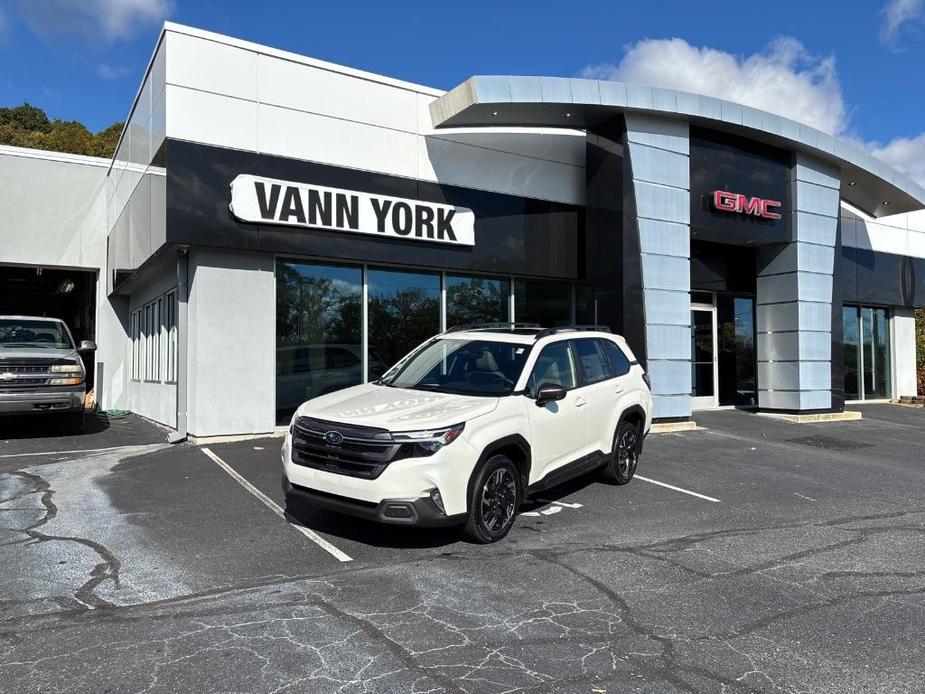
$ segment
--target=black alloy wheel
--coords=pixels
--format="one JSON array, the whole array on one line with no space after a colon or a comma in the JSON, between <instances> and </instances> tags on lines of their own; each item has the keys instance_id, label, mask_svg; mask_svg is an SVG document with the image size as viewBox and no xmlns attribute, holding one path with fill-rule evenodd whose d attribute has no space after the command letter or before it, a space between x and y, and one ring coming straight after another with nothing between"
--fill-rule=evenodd
<instances>
[{"instance_id":1,"label":"black alloy wheel","mask_svg":"<svg viewBox=\"0 0 925 694\"><path fill-rule=\"evenodd\" d=\"M495 455L488 459L478 471L471 489L468 518L465 533L470 540L480 543L492 543L504 538L508 533L513 525L521 495L519 473L510 459L503 455Z\"/></svg>"},{"instance_id":2,"label":"black alloy wheel","mask_svg":"<svg viewBox=\"0 0 925 694\"><path fill-rule=\"evenodd\" d=\"M603 477L608 481L618 485L627 484L634 476L638 462L639 452L639 430L632 422L621 421L615 432L612 451L610 458L603 469Z\"/></svg>"}]
</instances>

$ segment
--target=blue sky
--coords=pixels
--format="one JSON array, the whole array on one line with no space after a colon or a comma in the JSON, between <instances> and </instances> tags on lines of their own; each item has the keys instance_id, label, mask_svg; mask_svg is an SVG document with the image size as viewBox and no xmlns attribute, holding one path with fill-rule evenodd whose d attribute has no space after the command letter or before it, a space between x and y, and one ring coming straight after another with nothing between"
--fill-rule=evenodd
<instances>
[{"instance_id":1,"label":"blue sky","mask_svg":"<svg viewBox=\"0 0 925 694\"><path fill-rule=\"evenodd\" d=\"M925 0L713 2L709 3L653 0L626 2L432 2L300 1L284 2L161 0L0 0L0 105L14 105L26 100L44 108L53 117L82 120L95 131L125 117L164 18L438 88L450 88L472 74L588 75L657 83L717 95L768 108L863 142L892 163L925 180L925 6Z\"/></svg>"}]
</instances>

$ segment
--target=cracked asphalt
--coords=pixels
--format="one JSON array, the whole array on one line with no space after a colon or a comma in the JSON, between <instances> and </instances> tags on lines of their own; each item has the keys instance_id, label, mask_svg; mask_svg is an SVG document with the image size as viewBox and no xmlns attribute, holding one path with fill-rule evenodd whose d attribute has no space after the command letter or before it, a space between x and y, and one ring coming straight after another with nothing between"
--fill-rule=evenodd
<instances>
[{"instance_id":1,"label":"cracked asphalt","mask_svg":"<svg viewBox=\"0 0 925 694\"><path fill-rule=\"evenodd\" d=\"M457 532L386 528L305 508L289 508L290 522L304 524L353 559L341 563L274 513L195 445L167 446L162 431L132 417L77 438L0 434L0 692L626 692L923 692L925 684L925 411L869 404L861 421L814 425L791 424L734 411L698 414L699 431L649 437L638 474L720 500L715 503L638 479L624 487L606 486L587 476L529 502L508 539L491 547L465 544ZM208 446L234 471L280 506L278 438Z\"/></svg>"}]
</instances>

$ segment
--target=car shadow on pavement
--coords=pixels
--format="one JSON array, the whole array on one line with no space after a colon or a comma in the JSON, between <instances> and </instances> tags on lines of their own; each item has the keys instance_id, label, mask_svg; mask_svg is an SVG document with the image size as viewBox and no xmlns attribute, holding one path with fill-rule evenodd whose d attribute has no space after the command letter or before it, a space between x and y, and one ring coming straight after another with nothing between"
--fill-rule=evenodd
<instances>
[{"instance_id":1,"label":"car shadow on pavement","mask_svg":"<svg viewBox=\"0 0 925 694\"><path fill-rule=\"evenodd\" d=\"M314 509L298 499L288 501L285 511L293 519L309 529L335 537L383 548L437 548L466 541L463 535L463 525L434 528L423 528L384 524L347 515L324 509ZM518 513L533 511L547 507L552 502L558 501L591 485L600 483L599 473L591 472L531 496L521 504Z\"/></svg>"},{"instance_id":2,"label":"car shadow on pavement","mask_svg":"<svg viewBox=\"0 0 925 694\"><path fill-rule=\"evenodd\" d=\"M65 416L60 416L53 414L44 414L33 416L24 416L18 415L0 418L0 440L36 439L68 437L97 434L110 428L110 421L106 416L94 413L85 413L82 423L79 425Z\"/></svg>"}]
</instances>

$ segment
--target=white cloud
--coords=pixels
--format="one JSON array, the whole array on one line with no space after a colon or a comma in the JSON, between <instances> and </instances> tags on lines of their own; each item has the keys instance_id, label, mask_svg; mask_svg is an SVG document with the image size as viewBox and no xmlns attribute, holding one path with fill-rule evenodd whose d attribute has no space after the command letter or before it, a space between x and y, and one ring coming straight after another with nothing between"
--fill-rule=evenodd
<instances>
[{"instance_id":1,"label":"white cloud","mask_svg":"<svg viewBox=\"0 0 925 694\"><path fill-rule=\"evenodd\" d=\"M646 39L625 47L623 57L618 63L587 66L581 76L663 87L713 96L781 115L853 141L925 186L925 132L916 136L896 138L884 144L880 142L864 142L851 134L849 119L849 110L845 103L833 57L812 56L797 39L784 37L776 40L761 52L745 56L737 56L714 48L693 46L682 39Z\"/></svg>"},{"instance_id":2,"label":"white cloud","mask_svg":"<svg viewBox=\"0 0 925 694\"><path fill-rule=\"evenodd\" d=\"M925 131L917 136L896 138L884 145L875 142L868 145L870 151L884 162L905 173L915 180L921 185L925 187Z\"/></svg>"},{"instance_id":3,"label":"white cloud","mask_svg":"<svg viewBox=\"0 0 925 694\"><path fill-rule=\"evenodd\" d=\"M101 39L107 43L131 38L140 27L162 22L172 9L172 0L20 0L21 11L27 23L38 33L45 35L77 33L96 40Z\"/></svg>"},{"instance_id":4,"label":"white cloud","mask_svg":"<svg viewBox=\"0 0 925 694\"><path fill-rule=\"evenodd\" d=\"M589 66L583 72L583 76L657 86L704 94L748 105L794 119L833 134L843 133L847 125L847 115L833 56L812 56L797 39L785 37L774 41L761 52L746 56L738 56L712 48L692 46L683 39L646 39L626 47L623 58L617 64Z\"/></svg>"},{"instance_id":5,"label":"white cloud","mask_svg":"<svg viewBox=\"0 0 925 694\"><path fill-rule=\"evenodd\" d=\"M112 80L121 78L130 74L132 69L127 66L115 66L105 63L101 63L97 65L97 73L103 80Z\"/></svg>"},{"instance_id":6,"label":"white cloud","mask_svg":"<svg viewBox=\"0 0 925 694\"><path fill-rule=\"evenodd\" d=\"M889 0L881 12L883 16L879 34L881 42L895 50L899 49L898 44L903 29L910 24L922 19L925 3L921 0Z\"/></svg>"}]
</instances>

